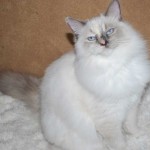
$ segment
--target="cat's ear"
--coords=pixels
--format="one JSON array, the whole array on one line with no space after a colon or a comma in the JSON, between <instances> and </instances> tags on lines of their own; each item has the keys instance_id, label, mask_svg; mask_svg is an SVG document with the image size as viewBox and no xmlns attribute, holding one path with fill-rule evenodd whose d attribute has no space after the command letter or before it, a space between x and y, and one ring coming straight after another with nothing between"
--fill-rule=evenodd
<instances>
[{"instance_id":1,"label":"cat's ear","mask_svg":"<svg viewBox=\"0 0 150 150\"><path fill-rule=\"evenodd\" d=\"M74 33L74 34L79 35L81 31L81 30L86 23L87 22L77 20L70 17L67 17L65 20L66 22Z\"/></svg>"},{"instance_id":2,"label":"cat's ear","mask_svg":"<svg viewBox=\"0 0 150 150\"><path fill-rule=\"evenodd\" d=\"M121 12L120 5L119 1L117 0L112 0L112 1L108 7L108 8L105 14L107 16L111 16L117 18L118 20L122 20Z\"/></svg>"}]
</instances>

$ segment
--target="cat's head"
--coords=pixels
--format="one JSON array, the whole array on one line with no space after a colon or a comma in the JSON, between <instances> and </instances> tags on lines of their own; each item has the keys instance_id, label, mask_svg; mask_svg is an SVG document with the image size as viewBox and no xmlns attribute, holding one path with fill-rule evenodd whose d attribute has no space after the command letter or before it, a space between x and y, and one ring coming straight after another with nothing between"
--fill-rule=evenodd
<instances>
[{"instance_id":1,"label":"cat's head","mask_svg":"<svg viewBox=\"0 0 150 150\"><path fill-rule=\"evenodd\" d=\"M128 24L123 21L122 20L120 5L118 1L119 0L112 0L105 13L86 21L82 21L76 20L70 17L67 17L66 20L67 24L69 25L73 32L75 36L75 44L76 50L80 53L92 54L96 55L100 54L101 55L108 55L113 52L113 50L120 46L124 44L129 44L132 39L132 30L129 26Z\"/></svg>"}]
</instances>

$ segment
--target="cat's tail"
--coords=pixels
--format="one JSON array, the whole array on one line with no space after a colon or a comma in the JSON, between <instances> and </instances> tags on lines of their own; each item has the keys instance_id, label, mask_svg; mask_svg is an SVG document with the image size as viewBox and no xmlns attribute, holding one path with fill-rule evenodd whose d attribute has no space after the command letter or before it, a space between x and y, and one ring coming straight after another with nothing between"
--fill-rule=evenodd
<instances>
[{"instance_id":1,"label":"cat's tail","mask_svg":"<svg viewBox=\"0 0 150 150\"><path fill-rule=\"evenodd\" d=\"M39 92L40 78L35 77L30 75L23 74L10 72L0 72L0 92L1 92L6 95L8 95L16 99L24 101L24 102L32 108L37 111L39 108Z\"/></svg>"}]
</instances>

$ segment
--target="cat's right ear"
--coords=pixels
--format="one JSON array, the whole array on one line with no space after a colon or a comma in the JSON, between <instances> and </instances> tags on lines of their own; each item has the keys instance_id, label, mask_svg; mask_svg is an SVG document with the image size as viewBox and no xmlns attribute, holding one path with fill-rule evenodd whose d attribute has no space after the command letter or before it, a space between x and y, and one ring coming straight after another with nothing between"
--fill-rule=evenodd
<instances>
[{"instance_id":1,"label":"cat's right ear","mask_svg":"<svg viewBox=\"0 0 150 150\"><path fill-rule=\"evenodd\" d=\"M77 20L70 17L67 17L65 20L67 24L71 29L73 31L75 35L79 35L83 27L86 23L87 22Z\"/></svg>"}]
</instances>

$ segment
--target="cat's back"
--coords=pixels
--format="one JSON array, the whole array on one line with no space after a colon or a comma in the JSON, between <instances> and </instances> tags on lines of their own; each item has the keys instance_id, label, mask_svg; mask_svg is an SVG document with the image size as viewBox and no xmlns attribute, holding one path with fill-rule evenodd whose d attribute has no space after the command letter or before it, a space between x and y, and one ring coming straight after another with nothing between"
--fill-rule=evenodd
<instances>
[{"instance_id":1,"label":"cat's back","mask_svg":"<svg viewBox=\"0 0 150 150\"><path fill-rule=\"evenodd\" d=\"M74 65L75 55L73 51L72 51L65 54L51 64L49 66L46 70L45 74L42 81L41 87L42 95L46 95L46 94L58 92L57 90L65 87L65 84L66 86L68 82L69 84L72 79L73 81L72 77L74 73Z\"/></svg>"},{"instance_id":2,"label":"cat's back","mask_svg":"<svg viewBox=\"0 0 150 150\"><path fill-rule=\"evenodd\" d=\"M43 78L43 82L41 83L46 82L47 84L48 80L56 79L58 76L60 80L61 77L63 77L63 75L66 75L66 77L70 74L68 73L72 71L70 70L73 70L74 61L75 57L75 55L73 51L69 52L65 54L51 64L49 65L45 72L45 74Z\"/></svg>"},{"instance_id":3,"label":"cat's back","mask_svg":"<svg viewBox=\"0 0 150 150\"><path fill-rule=\"evenodd\" d=\"M45 76L47 75L51 75L53 73L58 72L56 73L63 71L61 72L66 71L67 71L67 69L71 68L73 65L75 57L75 55L74 51L70 51L72 52L69 52L63 55L52 63L53 64L50 64L46 70L45 75Z\"/></svg>"}]
</instances>

